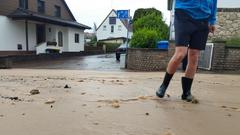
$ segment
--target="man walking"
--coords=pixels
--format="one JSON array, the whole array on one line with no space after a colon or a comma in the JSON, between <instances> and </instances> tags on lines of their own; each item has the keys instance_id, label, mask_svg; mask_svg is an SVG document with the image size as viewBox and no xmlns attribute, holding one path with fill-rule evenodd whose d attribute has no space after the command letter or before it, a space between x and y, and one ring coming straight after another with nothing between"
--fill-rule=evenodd
<instances>
[{"instance_id":1,"label":"man walking","mask_svg":"<svg viewBox=\"0 0 240 135\"><path fill-rule=\"evenodd\" d=\"M193 97L191 93L191 88L195 73L196 73L198 62L198 58L201 50L205 50L205 48L209 32L214 33L215 29L216 18L217 6L217 0L176 0L175 7L175 19L174 17L175 37L176 47L175 52L168 65L166 73L163 81L161 85L157 91L156 90L156 95L161 98L163 98L170 82L172 78L178 67L186 55L188 55L188 64L185 72L185 76L181 78L182 84L182 88L183 92L182 95L182 99L189 102L193 100Z\"/></svg>"}]
</instances>

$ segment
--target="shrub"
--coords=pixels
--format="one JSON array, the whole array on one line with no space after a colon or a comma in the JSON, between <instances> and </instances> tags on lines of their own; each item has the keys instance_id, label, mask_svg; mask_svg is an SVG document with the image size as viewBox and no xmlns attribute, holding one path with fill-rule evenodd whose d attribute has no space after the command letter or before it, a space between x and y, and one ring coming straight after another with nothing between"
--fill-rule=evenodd
<instances>
[{"instance_id":1,"label":"shrub","mask_svg":"<svg viewBox=\"0 0 240 135\"><path fill-rule=\"evenodd\" d=\"M167 25L163 20L161 11L157 10L153 8L149 8L151 9L137 9L134 15L133 26L133 35L131 43L131 47L138 48L155 48L158 40L164 40L168 39L169 32L169 29Z\"/></svg>"},{"instance_id":2,"label":"shrub","mask_svg":"<svg viewBox=\"0 0 240 135\"><path fill-rule=\"evenodd\" d=\"M159 38L158 39L158 34L155 30L151 30L144 28L145 29L141 29L135 32L130 42L130 46L133 48L155 48L156 46L156 44Z\"/></svg>"},{"instance_id":3,"label":"shrub","mask_svg":"<svg viewBox=\"0 0 240 135\"><path fill-rule=\"evenodd\" d=\"M155 30L158 34L159 39L164 40L162 39L167 39L169 34L168 29L169 31L167 24L166 25L164 21L162 21L162 17L159 15L155 13L150 13L152 14L149 14L140 18L136 21L134 22L133 26L134 32L144 28L151 30Z\"/></svg>"}]
</instances>

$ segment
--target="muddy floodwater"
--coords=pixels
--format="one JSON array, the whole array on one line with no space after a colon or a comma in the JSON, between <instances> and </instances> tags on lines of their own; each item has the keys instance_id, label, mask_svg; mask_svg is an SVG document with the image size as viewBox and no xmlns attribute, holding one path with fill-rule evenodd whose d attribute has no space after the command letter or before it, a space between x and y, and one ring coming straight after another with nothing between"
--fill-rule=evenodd
<instances>
[{"instance_id":1,"label":"muddy floodwater","mask_svg":"<svg viewBox=\"0 0 240 135\"><path fill-rule=\"evenodd\" d=\"M240 121L240 75L197 74L193 87L193 93L199 100L198 104L187 103L180 100L181 91L180 78L182 74L178 73L174 76L173 80L169 87L167 98L161 99L155 97L155 91L162 79L164 74L163 72L146 73L134 72L123 72L119 71L113 72L81 70L29 69L12 69L8 70L0 70L0 135L236 135L240 133L239 123Z\"/></svg>"}]
</instances>

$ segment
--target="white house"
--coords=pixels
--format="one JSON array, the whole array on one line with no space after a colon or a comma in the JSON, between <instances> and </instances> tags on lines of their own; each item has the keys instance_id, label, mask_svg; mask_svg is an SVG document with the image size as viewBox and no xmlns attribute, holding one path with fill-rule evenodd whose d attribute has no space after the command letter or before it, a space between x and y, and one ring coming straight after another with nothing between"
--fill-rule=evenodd
<instances>
[{"instance_id":1,"label":"white house","mask_svg":"<svg viewBox=\"0 0 240 135\"><path fill-rule=\"evenodd\" d=\"M100 41L107 41L109 42L112 38L112 40L115 44L116 42L118 43L122 42L127 39L127 32L129 32L128 38L131 39L133 33L132 30L132 26L130 25L128 25L128 21L117 18L117 14L116 10L112 10L103 21L97 29L96 32L97 36L97 40ZM122 41L119 41L120 40Z\"/></svg>"},{"instance_id":2,"label":"white house","mask_svg":"<svg viewBox=\"0 0 240 135\"><path fill-rule=\"evenodd\" d=\"M78 23L72 14L65 1L66 0L5 0L1 0L0 7L0 55L19 55L29 53L34 53L38 54L50 52L54 51L57 52L77 52L84 51L84 29L91 29L88 26Z\"/></svg>"}]
</instances>

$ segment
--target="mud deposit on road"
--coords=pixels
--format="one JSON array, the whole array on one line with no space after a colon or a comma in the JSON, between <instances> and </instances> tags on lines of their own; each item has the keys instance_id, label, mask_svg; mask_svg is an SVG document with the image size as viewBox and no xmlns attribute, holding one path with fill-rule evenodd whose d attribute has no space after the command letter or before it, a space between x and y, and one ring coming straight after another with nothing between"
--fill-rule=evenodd
<instances>
[{"instance_id":1,"label":"mud deposit on road","mask_svg":"<svg viewBox=\"0 0 240 135\"><path fill-rule=\"evenodd\" d=\"M240 76L236 75L198 74L197 75L193 85L193 93L199 101L199 104L188 103L180 100L181 90L180 79L183 74L177 73L174 77L170 85L165 98L160 99L155 96L155 90L158 88L164 74L160 72L159 73L119 72L107 72L68 70L46 70L14 69L12 70L0 70L0 128L1 134L6 135L77 135L81 134L88 135L227 135L225 134L234 135L240 133L239 125L240 117L240 97L239 85Z\"/></svg>"}]
</instances>

